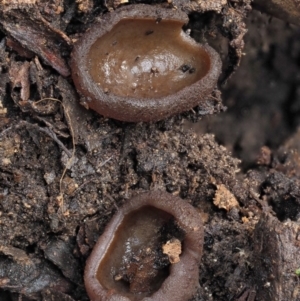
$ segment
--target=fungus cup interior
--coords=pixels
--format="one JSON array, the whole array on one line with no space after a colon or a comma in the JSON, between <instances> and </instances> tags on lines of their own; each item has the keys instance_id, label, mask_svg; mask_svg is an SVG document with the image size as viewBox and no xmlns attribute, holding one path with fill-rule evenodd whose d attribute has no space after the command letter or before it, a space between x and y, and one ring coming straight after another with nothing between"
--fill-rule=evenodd
<instances>
[{"instance_id":1,"label":"fungus cup interior","mask_svg":"<svg viewBox=\"0 0 300 301\"><path fill-rule=\"evenodd\" d=\"M85 270L85 285L89 296L93 301L110 300L139 301L143 300L154 301L172 300L177 301L189 300L195 292L199 283L199 271L198 267L202 255L203 241L203 225L199 214L194 207L174 195L160 191L151 191L137 195L123 205L114 216L97 242L87 262Z\"/></svg>"},{"instance_id":2,"label":"fungus cup interior","mask_svg":"<svg viewBox=\"0 0 300 301\"><path fill-rule=\"evenodd\" d=\"M107 33L99 37L91 47L87 55L88 69L93 80L105 91L112 94L125 97L148 98L157 98L173 94L198 81L202 78L209 72L211 63L208 53L182 31L183 22L179 20L161 20L146 18L142 19L136 18L125 18L120 21Z\"/></svg>"},{"instance_id":3,"label":"fungus cup interior","mask_svg":"<svg viewBox=\"0 0 300 301\"><path fill-rule=\"evenodd\" d=\"M143 255L150 258L152 256L142 252L148 252L152 254L160 249L162 241L161 235L161 231L164 226L172 221L173 216L167 212L151 206L145 206L128 214L123 220L116 231L112 242L98 268L96 277L103 287L107 290L112 290L117 291L120 295L129 297L132 300L140 300L145 297L149 296L159 289L162 284L169 274L169 269L167 265L162 268L158 268L157 263L150 260L141 264L140 259ZM138 282L136 286L139 291L132 291L129 283L123 279L116 279L124 266L128 269L127 274L131 274L130 261L137 262L140 272L139 279L135 280ZM149 275L152 276L155 275L149 282Z\"/></svg>"},{"instance_id":4,"label":"fungus cup interior","mask_svg":"<svg viewBox=\"0 0 300 301\"><path fill-rule=\"evenodd\" d=\"M207 110L207 98L215 88L221 71L221 59L217 52L207 44L203 45L198 43L182 30L183 25L188 23L188 17L183 11L164 8L157 5L135 4L122 7L111 13L105 14L100 21L92 26L75 45L72 52L70 64L72 71L72 77L77 90L81 95L81 102L86 108L90 108L104 116L128 122L142 122L157 121L188 110L196 106Z\"/></svg>"}]
</instances>

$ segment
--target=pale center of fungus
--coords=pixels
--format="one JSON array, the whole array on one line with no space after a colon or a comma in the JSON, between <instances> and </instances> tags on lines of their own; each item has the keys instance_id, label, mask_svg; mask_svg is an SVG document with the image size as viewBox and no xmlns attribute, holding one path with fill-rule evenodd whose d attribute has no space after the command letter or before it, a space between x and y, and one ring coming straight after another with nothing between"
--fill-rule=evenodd
<instances>
[{"instance_id":1,"label":"pale center of fungus","mask_svg":"<svg viewBox=\"0 0 300 301\"><path fill-rule=\"evenodd\" d=\"M120 96L125 96L140 98L158 98L172 94L198 81L206 75L210 68L210 59L207 53L182 31L183 23L179 21L169 20L158 21L153 19L123 19L118 23L107 33L99 38L91 47L88 54L88 69L92 78L105 92L114 94Z\"/></svg>"},{"instance_id":2,"label":"pale center of fungus","mask_svg":"<svg viewBox=\"0 0 300 301\"><path fill-rule=\"evenodd\" d=\"M124 296L130 296L130 300L141 300L144 296L149 296L159 289L164 280L168 277L169 273L168 267L170 263L168 257L164 256L161 251L163 244L161 231L164 226L169 225L173 215L151 206L145 206L126 216L118 228L115 234L112 242L98 268L97 275L98 282L108 290L114 290Z\"/></svg>"}]
</instances>

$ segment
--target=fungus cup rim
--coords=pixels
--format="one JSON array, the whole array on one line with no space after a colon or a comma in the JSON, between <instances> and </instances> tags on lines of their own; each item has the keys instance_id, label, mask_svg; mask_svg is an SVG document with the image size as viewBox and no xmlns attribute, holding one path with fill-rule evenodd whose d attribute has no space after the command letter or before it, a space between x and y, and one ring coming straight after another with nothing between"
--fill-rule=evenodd
<instances>
[{"instance_id":1,"label":"fungus cup rim","mask_svg":"<svg viewBox=\"0 0 300 301\"><path fill-rule=\"evenodd\" d=\"M76 87L79 92L83 97L82 103L87 107L91 108L104 116L127 122L153 121L157 121L188 110L198 105L200 105L216 86L221 70L221 60L219 55L213 48L206 44L200 44L186 34L185 38L191 43L205 51L210 60L210 67L207 73L204 77L192 84L172 94L158 98L138 98L119 96L103 90L92 78L87 68L87 58L89 50L96 40L108 32L123 19L129 18L138 19L172 20L182 22L182 25L187 24L189 18L183 11L164 8L143 4L136 4L123 7L111 13L105 14L99 23L94 24L82 37L75 45L71 57L70 63L72 71L72 77Z\"/></svg>"},{"instance_id":2,"label":"fungus cup rim","mask_svg":"<svg viewBox=\"0 0 300 301\"><path fill-rule=\"evenodd\" d=\"M183 250L179 262L170 266L170 275L165 279L160 288L149 297L145 297L140 300L147 301L156 301L171 300L178 301L187 300L193 296L198 285L199 279L199 270L198 266L202 256L203 242L203 225L200 215L194 207L180 198L168 193L160 191L153 191L140 194L128 201L113 217L98 240L86 264L84 277L85 285L88 294L93 301L110 300L117 300L128 301L130 298L109 290L102 286L97 278L97 274L101 261L104 259L111 244L114 240L116 231L126 216L130 213L146 206L150 206L164 211L170 214L174 217L177 224L185 233L183 244Z\"/></svg>"}]
</instances>

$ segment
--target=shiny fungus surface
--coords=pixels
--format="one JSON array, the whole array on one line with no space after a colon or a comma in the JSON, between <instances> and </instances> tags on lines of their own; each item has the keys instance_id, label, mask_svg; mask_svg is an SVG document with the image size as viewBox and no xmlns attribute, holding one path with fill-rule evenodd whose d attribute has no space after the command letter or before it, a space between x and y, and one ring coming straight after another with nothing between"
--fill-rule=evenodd
<instances>
[{"instance_id":1,"label":"shiny fungus surface","mask_svg":"<svg viewBox=\"0 0 300 301\"><path fill-rule=\"evenodd\" d=\"M84 277L86 289L91 300L96 301L108 300L125 301L131 300L158 301L172 300L177 301L189 300L196 291L199 280L199 263L202 255L203 239L203 225L199 214L195 208L183 200L166 192L155 191L153 192L143 193L129 200L114 216L97 242L87 262ZM175 264L170 260L167 265L160 248L166 243L171 244L176 241L176 249L180 240L182 251Z\"/></svg>"},{"instance_id":2,"label":"shiny fungus surface","mask_svg":"<svg viewBox=\"0 0 300 301\"><path fill-rule=\"evenodd\" d=\"M94 25L76 44L72 53L71 61L72 77L78 92L82 95L83 103L88 107L105 116L120 120L133 122L146 121L156 121L164 118L190 109L197 105L200 105L216 86L221 69L220 57L210 46L199 44L184 32L181 27L189 21L187 16L183 11L168 9L149 5L139 4L122 7L114 12L105 14L100 22Z\"/></svg>"}]
</instances>

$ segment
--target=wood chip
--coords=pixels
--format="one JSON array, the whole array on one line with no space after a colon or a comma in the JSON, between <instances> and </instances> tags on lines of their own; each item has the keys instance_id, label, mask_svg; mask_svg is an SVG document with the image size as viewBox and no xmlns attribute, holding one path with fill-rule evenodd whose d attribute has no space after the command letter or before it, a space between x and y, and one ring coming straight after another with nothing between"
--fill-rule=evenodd
<instances>
[{"instance_id":1,"label":"wood chip","mask_svg":"<svg viewBox=\"0 0 300 301\"><path fill-rule=\"evenodd\" d=\"M222 185L217 185L217 188L213 202L218 208L227 210L228 211L235 207L239 207L237 206L239 205L234 195L227 189L225 185L221 184Z\"/></svg>"},{"instance_id":2,"label":"wood chip","mask_svg":"<svg viewBox=\"0 0 300 301\"><path fill-rule=\"evenodd\" d=\"M170 263L173 264L177 263L181 260L180 259L179 255L182 253L181 244L180 240L174 238L170 240L165 243L162 248L164 254L168 255Z\"/></svg>"}]
</instances>

